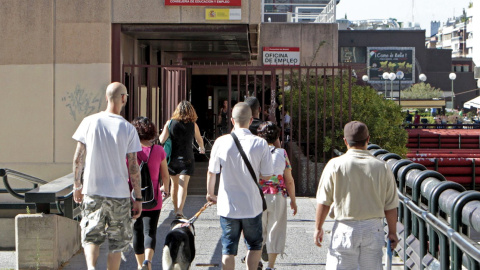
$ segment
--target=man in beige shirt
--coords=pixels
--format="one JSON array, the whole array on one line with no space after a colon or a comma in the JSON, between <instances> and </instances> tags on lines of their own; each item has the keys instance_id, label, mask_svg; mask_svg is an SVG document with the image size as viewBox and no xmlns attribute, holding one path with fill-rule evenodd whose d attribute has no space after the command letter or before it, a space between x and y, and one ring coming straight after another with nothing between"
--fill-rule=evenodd
<instances>
[{"instance_id":1,"label":"man in beige shirt","mask_svg":"<svg viewBox=\"0 0 480 270\"><path fill-rule=\"evenodd\" d=\"M316 228L314 236L314 241L317 246L321 246L324 234L322 227L331 207L333 207L331 215L335 219L329 251L327 255L327 269L382 269L382 261L384 241L383 218L386 217L389 231L387 236L391 243L391 249L395 248L398 242L396 230L398 199L395 181L393 174L384 161L377 159L366 149L370 138L368 128L363 122L353 121L346 124L344 130L344 141L348 150L345 154L329 161L322 174L317 192Z\"/></svg>"}]
</instances>

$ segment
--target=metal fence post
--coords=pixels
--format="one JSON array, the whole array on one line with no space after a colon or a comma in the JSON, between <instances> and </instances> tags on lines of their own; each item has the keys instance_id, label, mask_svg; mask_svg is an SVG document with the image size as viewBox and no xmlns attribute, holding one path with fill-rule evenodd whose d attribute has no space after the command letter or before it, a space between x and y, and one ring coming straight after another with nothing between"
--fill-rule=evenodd
<instances>
[{"instance_id":1,"label":"metal fence post","mask_svg":"<svg viewBox=\"0 0 480 270\"><path fill-rule=\"evenodd\" d=\"M65 199L64 204L64 216L68 218L73 219L74 215L73 214L74 204L73 200L73 196L68 197L70 198Z\"/></svg>"},{"instance_id":2,"label":"metal fence post","mask_svg":"<svg viewBox=\"0 0 480 270\"><path fill-rule=\"evenodd\" d=\"M408 270L408 267L406 263L408 259L408 255L407 250L408 246L407 239L410 234L410 226L411 222L410 218L411 214L410 211L406 205L409 199L406 196L403 202L404 208L404 215L403 219L404 229L403 242L404 244L403 249L404 259L403 257L404 265L404 270Z\"/></svg>"},{"instance_id":3,"label":"metal fence post","mask_svg":"<svg viewBox=\"0 0 480 270\"><path fill-rule=\"evenodd\" d=\"M399 178L398 173L399 169L409 164L414 163L410 160L404 159L402 159L398 161L391 167L391 169L398 184L399 181ZM402 204L399 205L398 214L398 218L401 223L402 223L404 219L404 215L403 214L405 206Z\"/></svg>"},{"instance_id":4,"label":"metal fence post","mask_svg":"<svg viewBox=\"0 0 480 270\"><path fill-rule=\"evenodd\" d=\"M460 232L462 221L462 210L465 205L469 202L473 200L480 200L480 193L473 191L466 191L457 197L452 208L451 225L455 231ZM461 269L462 261L462 251L456 247L456 245L452 243L451 248L452 261L451 263L452 269Z\"/></svg>"},{"instance_id":5,"label":"metal fence post","mask_svg":"<svg viewBox=\"0 0 480 270\"><path fill-rule=\"evenodd\" d=\"M466 189L461 185L455 182L446 181L441 183L434 188L430 194L428 206L429 208L428 210L432 215L437 216L439 209L439 198L442 192L448 189L453 189L462 192ZM430 239L430 254L435 257L437 257L437 247L438 237L436 233L432 227L429 231Z\"/></svg>"},{"instance_id":6,"label":"metal fence post","mask_svg":"<svg viewBox=\"0 0 480 270\"><path fill-rule=\"evenodd\" d=\"M421 183L426 179L432 177L437 179L441 181L445 181L446 180L444 176L436 171L427 170L419 173L413 181L412 184L412 200L416 205L420 206L421 200L420 201L421 193ZM418 223L419 219L415 217L413 217L413 231L414 235L418 235L418 226L417 221Z\"/></svg>"}]
</instances>

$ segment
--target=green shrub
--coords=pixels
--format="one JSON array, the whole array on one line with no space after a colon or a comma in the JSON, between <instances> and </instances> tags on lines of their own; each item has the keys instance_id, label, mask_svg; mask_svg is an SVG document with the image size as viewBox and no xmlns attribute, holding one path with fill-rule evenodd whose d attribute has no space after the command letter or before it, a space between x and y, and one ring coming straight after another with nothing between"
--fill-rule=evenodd
<instances>
[{"instance_id":1,"label":"green shrub","mask_svg":"<svg viewBox=\"0 0 480 270\"><path fill-rule=\"evenodd\" d=\"M405 156L408 150L406 146L408 138L407 133L402 126L404 116L399 105L390 100L386 100L372 88L355 84L355 78L348 78L348 76L338 76L334 78L330 76L325 79L321 77L303 76L299 79L298 73L290 77L288 83L291 87L291 91L286 91L286 107L290 106L291 101L293 106L290 110L294 125L301 117L301 135L300 142L306 142L308 138L310 142L314 142L317 137L317 143L320 147L317 154L321 155L323 151L329 153L333 148L342 151L346 151L346 147L343 141L343 127L349 120L348 104L349 100L349 79L351 84L351 102L352 120L362 121L368 126L370 133L370 141L393 153ZM318 109L318 122L315 124L315 113ZM326 120L325 133L323 125L324 116ZM299 106L301 114L299 117Z\"/></svg>"},{"instance_id":2,"label":"green shrub","mask_svg":"<svg viewBox=\"0 0 480 270\"><path fill-rule=\"evenodd\" d=\"M422 82L422 83L413 84L413 85L406 89L402 91L401 95L402 99L424 99L443 98L443 92L441 89L433 87L429 84L428 83L426 84Z\"/></svg>"}]
</instances>

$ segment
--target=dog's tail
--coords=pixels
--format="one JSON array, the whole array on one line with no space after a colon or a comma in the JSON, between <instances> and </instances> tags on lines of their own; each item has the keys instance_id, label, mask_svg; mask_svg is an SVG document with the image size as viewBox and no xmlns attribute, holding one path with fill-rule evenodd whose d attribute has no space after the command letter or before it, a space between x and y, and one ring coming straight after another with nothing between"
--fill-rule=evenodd
<instances>
[{"instance_id":1,"label":"dog's tail","mask_svg":"<svg viewBox=\"0 0 480 270\"><path fill-rule=\"evenodd\" d=\"M171 255L169 246L167 245L165 245L163 250L162 261L163 270L172 270L174 265Z\"/></svg>"}]
</instances>

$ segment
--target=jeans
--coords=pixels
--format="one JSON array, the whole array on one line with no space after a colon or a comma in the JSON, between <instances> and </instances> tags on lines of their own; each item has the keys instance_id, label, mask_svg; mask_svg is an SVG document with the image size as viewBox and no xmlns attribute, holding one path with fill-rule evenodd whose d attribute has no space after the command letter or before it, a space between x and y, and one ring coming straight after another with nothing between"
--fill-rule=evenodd
<instances>
[{"instance_id":1,"label":"jeans","mask_svg":"<svg viewBox=\"0 0 480 270\"><path fill-rule=\"evenodd\" d=\"M223 248L222 249L222 255L237 255L239 239L242 231L244 236L246 245L249 250L261 250L263 241L262 234L262 213L257 216L253 218L238 219L234 219L220 216L220 223L222 230L222 234L221 239Z\"/></svg>"}]
</instances>

